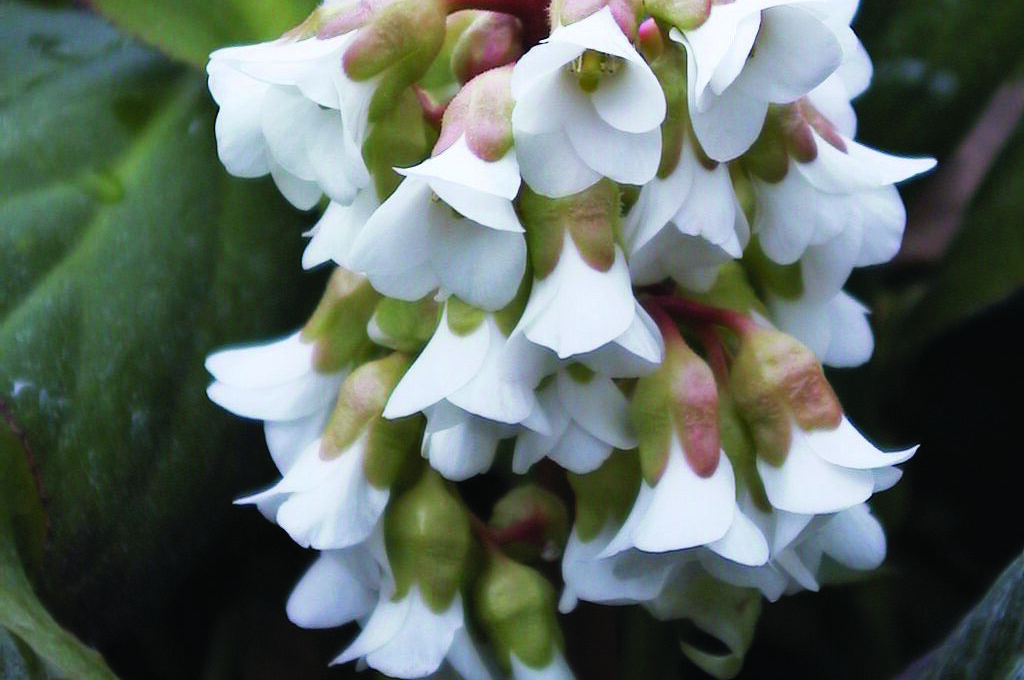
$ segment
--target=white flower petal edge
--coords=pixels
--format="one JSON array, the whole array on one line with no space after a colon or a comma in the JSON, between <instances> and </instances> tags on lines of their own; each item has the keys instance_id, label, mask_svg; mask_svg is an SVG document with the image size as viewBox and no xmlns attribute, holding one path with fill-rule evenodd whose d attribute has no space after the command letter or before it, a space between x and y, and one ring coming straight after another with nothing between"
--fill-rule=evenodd
<instances>
[{"instance_id":1,"label":"white flower petal edge","mask_svg":"<svg viewBox=\"0 0 1024 680\"><path fill-rule=\"evenodd\" d=\"M574 676L561 652L555 651L554 656L547 666L540 668L534 668L524 663L513 652L511 656L512 676L513 680L573 680Z\"/></svg>"},{"instance_id":2,"label":"white flower petal edge","mask_svg":"<svg viewBox=\"0 0 1024 680\"><path fill-rule=\"evenodd\" d=\"M303 576L290 595L286 609L289 620L301 627L317 629L337 627L369 615L376 602L381 579L381 569L366 546L360 545L348 549L324 551Z\"/></svg>"}]
</instances>

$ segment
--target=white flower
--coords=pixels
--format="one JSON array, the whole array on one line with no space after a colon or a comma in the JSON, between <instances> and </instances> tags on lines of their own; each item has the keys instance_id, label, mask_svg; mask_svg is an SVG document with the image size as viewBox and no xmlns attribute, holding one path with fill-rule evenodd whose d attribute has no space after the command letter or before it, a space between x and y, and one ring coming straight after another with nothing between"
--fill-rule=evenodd
<instances>
[{"instance_id":1,"label":"white flower","mask_svg":"<svg viewBox=\"0 0 1024 680\"><path fill-rule=\"evenodd\" d=\"M339 265L350 270L349 257L354 241L379 204L375 190L368 189L358 193L351 204L346 205L332 200L321 217L311 230L304 235L311 237L302 257L302 265L304 269L310 269L332 260Z\"/></svg>"},{"instance_id":2,"label":"white flower","mask_svg":"<svg viewBox=\"0 0 1024 680\"><path fill-rule=\"evenodd\" d=\"M398 171L407 177L394 193L373 214L352 245L348 265L366 274L376 289L386 295L405 300L418 300L439 287L475 306L490 310L501 309L514 298L525 270L526 242L512 203L519 190L521 181L515 155L511 151L495 162L486 162L473 154L462 135L450 148L414 167Z\"/></svg>"},{"instance_id":3,"label":"white flower","mask_svg":"<svg viewBox=\"0 0 1024 680\"><path fill-rule=\"evenodd\" d=\"M693 128L702 147L712 159L722 162L733 160L749 149L760 133L769 104L795 102L826 80L840 65L844 53L833 31L820 16L799 6L803 0L735 0L729 3L714 4L707 20L697 28L683 32L673 28L669 36L686 47L688 58L688 104Z\"/></svg>"},{"instance_id":4,"label":"white flower","mask_svg":"<svg viewBox=\"0 0 1024 680\"><path fill-rule=\"evenodd\" d=\"M606 7L587 18L567 26L557 26L547 40L534 47L515 64L511 88L516 103L512 118L517 153L525 181L539 194L555 198L575 194L606 177L620 183L643 184L653 178L660 162L661 146L660 125L665 117L666 101L656 77L613 19L610 9ZM579 70L586 68L591 56L600 62L600 75L595 88L588 92L581 87Z\"/></svg>"},{"instance_id":5,"label":"white flower","mask_svg":"<svg viewBox=\"0 0 1024 680\"><path fill-rule=\"evenodd\" d=\"M608 271L601 271L592 267L585 261L570 234L566 230L559 259L553 270L542 279L535 279L527 305L517 327L531 342L552 349L560 360L593 351L613 341L627 331L637 318L637 303L634 299L627 260L618 245L614 246L615 259Z\"/></svg>"},{"instance_id":6,"label":"white flower","mask_svg":"<svg viewBox=\"0 0 1024 680\"><path fill-rule=\"evenodd\" d=\"M489 680L492 676L470 637L465 625L465 613L461 596L457 593L444 611L437 612L423 599L418 584L413 584L401 599L394 600L393 586L381 590L381 597L359 636L334 662L338 664L361 658L371 667L390 677L401 678L422 678L438 671L446 659L465 680Z\"/></svg>"},{"instance_id":7,"label":"white flower","mask_svg":"<svg viewBox=\"0 0 1024 680\"><path fill-rule=\"evenodd\" d=\"M265 421L264 427L268 448L275 463L282 473L288 470L305 447L320 436L334 406L341 383L347 372L343 370L329 375L320 373L314 367L315 345L302 340L300 332L265 345L217 351L206 359L206 368L216 380L207 389L209 398L222 407L241 416Z\"/></svg>"},{"instance_id":8,"label":"white flower","mask_svg":"<svg viewBox=\"0 0 1024 680\"><path fill-rule=\"evenodd\" d=\"M859 0L816 0L806 5L807 9L820 15L833 32L840 44L842 51L842 61L836 71L807 95L812 104L830 120L844 136L855 137L857 124L856 114L849 102L864 92L870 83L873 72L873 67L869 56L850 26L858 7Z\"/></svg>"},{"instance_id":9,"label":"white flower","mask_svg":"<svg viewBox=\"0 0 1024 680\"><path fill-rule=\"evenodd\" d=\"M343 549L324 551L307 571L292 591L287 604L288 619L301 627L314 629L338 627L355 620L360 620L369 615L376 604L382 577L382 569L370 548L365 543Z\"/></svg>"},{"instance_id":10,"label":"white flower","mask_svg":"<svg viewBox=\"0 0 1024 680\"><path fill-rule=\"evenodd\" d=\"M805 431L794 423L791 429L791 443L783 464L776 466L759 457L756 468L762 479L768 499L774 508L796 514L825 514L839 512L864 502L872 495L876 486L876 471L906 462L916 452L917 447L891 453L883 453L863 437L844 416L839 425L831 430L820 429Z\"/></svg>"},{"instance_id":11,"label":"white flower","mask_svg":"<svg viewBox=\"0 0 1024 680\"><path fill-rule=\"evenodd\" d=\"M644 186L638 199L626 219L625 230L631 276L635 285L647 285L670 277L691 290L706 290L714 284L719 264L741 257L749 237L749 226L734 191L728 168L722 163L710 169L702 164L690 143L685 143L676 168L664 179L656 177Z\"/></svg>"},{"instance_id":12,"label":"white flower","mask_svg":"<svg viewBox=\"0 0 1024 680\"><path fill-rule=\"evenodd\" d=\"M631 426L628 413L629 403L613 381L608 377L592 373L579 378L570 370L561 370L538 395L540 406L550 426L550 433L522 431L516 441L513 463L513 471L523 474L535 463L546 456L565 468L578 474L584 474L599 468L615 448L626 450L636 447L636 439Z\"/></svg>"},{"instance_id":13,"label":"white flower","mask_svg":"<svg viewBox=\"0 0 1024 680\"><path fill-rule=\"evenodd\" d=\"M878 152L839 135L838 139L846 149L839 149L817 133L812 132L817 151L815 159L805 164L792 159L785 177L775 184L753 176L752 183L757 200L757 212L754 228L765 254L779 264L791 264L808 253L808 262L802 266L806 287L827 298L837 293L853 268L888 261L898 250L905 222L905 211L894 185L933 168L936 161L925 158L903 158Z\"/></svg>"},{"instance_id":14,"label":"white flower","mask_svg":"<svg viewBox=\"0 0 1024 680\"><path fill-rule=\"evenodd\" d=\"M857 300L842 291L831 299L820 303L815 296L803 295L796 299L790 299L768 292L765 300L771 319L780 330L794 337L813 351L824 364L836 367L853 367L867 362L873 352L874 344L872 332L867 317L869 310Z\"/></svg>"},{"instance_id":15,"label":"white flower","mask_svg":"<svg viewBox=\"0 0 1024 680\"><path fill-rule=\"evenodd\" d=\"M735 477L729 458L722 453L714 472L706 477L698 475L687 460L677 436L673 435L664 471L653 486L644 480L630 513L620 530L601 553L601 557L608 557L629 549L661 553L704 547L734 562L749 565L764 564L769 556L767 542L757 526L737 507Z\"/></svg>"},{"instance_id":16,"label":"white flower","mask_svg":"<svg viewBox=\"0 0 1024 680\"><path fill-rule=\"evenodd\" d=\"M364 473L363 466L369 433L365 431L348 448L327 457L323 453L319 438L305 448L300 456L277 484L263 492L235 501L240 504L277 503L275 521L300 545L324 550L345 548L364 542L376 528L389 498L390 490L373 486Z\"/></svg>"},{"instance_id":17,"label":"white flower","mask_svg":"<svg viewBox=\"0 0 1024 680\"><path fill-rule=\"evenodd\" d=\"M311 209L324 193L339 203L350 204L358 191L369 184L369 177L360 152L366 125L363 119L373 88L347 81L341 65L342 56L357 34L353 32L323 40L314 38L295 41L287 39L214 51L208 64L209 88L220 109L216 122L219 157L230 173L242 177L257 177L270 173L284 196L299 209Z\"/></svg>"}]
</instances>

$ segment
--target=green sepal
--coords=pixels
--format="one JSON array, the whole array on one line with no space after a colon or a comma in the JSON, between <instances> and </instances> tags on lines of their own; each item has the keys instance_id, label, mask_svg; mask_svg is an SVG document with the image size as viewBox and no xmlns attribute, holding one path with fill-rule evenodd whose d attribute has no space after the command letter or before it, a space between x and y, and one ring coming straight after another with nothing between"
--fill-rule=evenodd
<instances>
[{"instance_id":1,"label":"green sepal","mask_svg":"<svg viewBox=\"0 0 1024 680\"><path fill-rule=\"evenodd\" d=\"M445 111L442 124L442 130L435 153L447 148L465 134L467 145L476 156L487 161L496 161L505 156L512 147L513 139L511 119L514 102L511 92L512 67L495 68L475 77L464 86L450 103Z\"/></svg>"},{"instance_id":2,"label":"green sepal","mask_svg":"<svg viewBox=\"0 0 1024 680\"><path fill-rule=\"evenodd\" d=\"M371 321L381 333L374 336L376 342L397 351L415 354L430 340L437 326L440 316L440 309L436 301L429 297L418 301L411 302L390 298L383 298L378 302Z\"/></svg>"},{"instance_id":3,"label":"green sepal","mask_svg":"<svg viewBox=\"0 0 1024 680\"><path fill-rule=\"evenodd\" d=\"M532 276L527 272L521 281L515 297L508 305L493 314L497 326L506 337L510 335L520 319L527 305L532 287Z\"/></svg>"},{"instance_id":4,"label":"green sepal","mask_svg":"<svg viewBox=\"0 0 1024 680\"><path fill-rule=\"evenodd\" d=\"M800 298L805 292L800 262L795 262L788 265L781 265L774 262L765 255L760 245L759 240L755 238L750 243L744 252L742 262L744 267L762 293L769 291L780 297L792 300Z\"/></svg>"},{"instance_id":5,"label":"green sepal","mask_svg":"<svg viewBox=\"0 0 1024 680\"><path fill-rule=\"evenodd\" d=\"M720 266L718 275L712 288L704 293L696 293L687 291L687 296L706 305L734 311L747 315L755 312L767 318L768 314L745 270L738 261L729 261Z\"/></svg>"},{"instance_id":6,"label":"green sepal","mask_svg":"<svg viewBox=\"0 0 1024 680\"><path fill-rule=\"evenodd\" d=\"M392 194L404 178L393 169L415 166L428 157L437 137L436 131L425 119L421 105L414 92L406 89L397 100L394 107L372 125L362 148L363 157L374 182L379 200L383 201Z\"/></svg>"},{"instance_id":7,"label":"green sepal","mask_svg":"<svg viewBox=\"0 0 1024 680\"><path fill-rule=\"evenodd\" d=\"M349 448L362 434L374 418L380 417L393 389L404 374L411 362L409 356L399 353L394 353L387 357L363 364L352 372L342 384L336 405L323 434L320 456L327 459L337 456Z\"/></svg>"},{"instance_id":8,"label":"green sepal","mask_svg":"<svg viewBox=\"0 0 1024 680\"><path fill-rule=\"evenodd\" d=\"M707 19L710 14L712 6L712 0L644 0L644 7L649 14L661 22L683 31L692 30L701 26Z\"/></svg>"},{"instance_id":9,"label":"green sepal","mask_svg":"<svg viewBox=\"0 0 1024 680\"><path fill-rule=\"evenodd\" d=\"M303 341L315 343L313 365L318 372L327 374L336 372L364 357L373 349L373 344L367 334L366 327L379 297L365 277L338 267L332 275L320 303L302 330Z\"/></svg>"},{"instance_id":10,"label":"green sepal","mask_svg":"<svg viewBox=\"0 0 1024 680\"><path fill-rule=\"evenodd\" d=\"M568 472L567 477L574 491L576 502L575 529L580 540L587 542L595 538L609 521L619 525L626 519L638 494L642 477L639 457L636 452L615 450L599 469L583 475Z\"/></svg>"},{"instance_id":11,"label":"green sepal","mask_svg":"<svg viewBox=\"0 0 1024 680\"><path fill-rule=\"evenodd\" d=\"M673 425L669 407L671 396L670 378L666 361L657 371L647 376L642 377L637 381L630 407L630 417L637 436L639 456L643 480L650 486L654 486L661 477L668 462L673 434Z\"/></svg>"},{"instance_id":12,"label":"green sepal","mask_svg":"<svg viewBox=\"0 0 1024 680\"><path fill-rule=\"evenodd\" d=\"M381 120L395 107L405 91L423 77L441 50L445 42L447 9L443 0L395 0L378 10L369 23L362 27L343 57L343 67L347 76L358 82L380 77L369 110L369 120L373 122Z\"/></svg>"},{"instance_id":13,"label":"green sepal","mask_svg":"<svg viewBox=\"0 0 1024 680\"><path fill-rule=\"evenodd\" d=\"M751 147L741 158L744 167L753 175L766 182L775 183L781 182L788 172L789 162L785 139L785 132L781 116L777 106L771 106L759 136Z\"/></svg>"},{"instance_id":14,"label":"green sepal","mask_svg":"<svg viewBox=\"0 0 1024 680\"><path fill-rule=\"evenodd\" d=\"M680 337L670 337L665 340L666 356L663 366L668 373L669 399L667 403L674 427L674 431L682 447L685 457L693 471L702 477L709 477L717 469L721 450L721 440L718 421L719 413L717 384L711 369Z\"/></svg>"},{"instance_id":15,"label":"green sepal","mask_svg":"<svg viewBox=\"0 0 1024 680\"><path fill-rule=\"evenodd\" d=\"M508 673L512 654L529 667L537 669L548 666L563 646L562 636L557 617L555 591L549 582L538 572L514 561L496 551L491 551L486 565L476 581L474 602L478 619L493 645L499 665Z\"/></svg>"},{"instance_id":16,"label":"green sepal","mask_svg":"<svg viewBox=\"0 0 1024 680\"><path fill-rule=\"evenodd\" d=\"M423 437L426 421L421 414L392 420L376 417L369 424L367 442L363 465L364 474L370 484L379 489L391 489L403 482L405 476L416 469L407 462L419 459L420 445Z\"/></svg>"},{"instance_id":17,"label":"green sepal","mask_svg":"<svg viewBox=\"0 0 1024 680\"><path fill-rule=\"evenodd\" d=\"M756 469L756 453L754 441L746 423L741 416L727 387L719 384L718 400L719 412L719 426L723 449L733 467L739 487L748 489L756 506L764 512L771 512L771 506L766 494L763 483Z\"/></svg>"},{"instance_id":18,"label":"green sepal","mask_svg":"<svg viewBox=\"0 0 1024 680\"><path fill-rule=\"evenodd\" d=\"M462 337L469 335L475 331L483 324L487 317L487 312L469 305L455 296L450 296L446 303L446 319L449 330L456 335Z\"/></svg>"},{"instance_id":19,"label":"green sepal","mask_svg":"<svg viewBox=\"0 0 1024 680\"><path fill-rule=\"evenodd\" d=\"M661 127L662 143L662 154L658 172L658 178L664 178L670 175L677 167L690 126L687 97L687 80L686 53L682 47L671 42L650 65L660 83L666 99L666 115Z\"/></svg>"},{"instance_id":20,"label":"green sepal","mask_svg":"<svg viewBox=\"0 0 1024 680\"><path fill-rule=\"evenodd\" d=\"M438 613L446 610L461 587L472 545L471 527L469 513L449 489L445 481L431 468L425 467L419 480L392 502L385 513L384 524L384 538L388 559L394 573L396 589L393 599L398 600L405 596L413 585L418 585L424 600L433 611Z\"/></svg>"}]
</instances>

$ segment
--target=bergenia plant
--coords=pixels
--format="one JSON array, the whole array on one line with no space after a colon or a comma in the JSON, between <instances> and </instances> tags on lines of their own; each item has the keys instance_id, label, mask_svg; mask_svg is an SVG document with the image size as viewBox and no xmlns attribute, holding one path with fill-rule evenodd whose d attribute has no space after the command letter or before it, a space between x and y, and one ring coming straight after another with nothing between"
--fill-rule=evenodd
<instances>
[{"instance_id":1,"label":"bergenia plant","mask_svg":"<svg viewBox=\"0 0 1024 680\"><path fill-rule=\"evenodd\" d=\"M334 267L327 291L306 327L266 345L226 349L209 357L210 399L243 417L262 420L280 481L245 498L301 545L321 552L286 603L292 622L313 629L356 622L361 630L334 661L361 663L393 678L572 679L559 621L581 601L645 607L657 620L686 620L723 644L713 652L682 644L693 661L722 678L737 674L763 599L771 601L883 563L886 539L867 502L897 482L915 447L886 453L872 444L845 415L822 367L861 365L874 349L866 308L842 289L853 269L891 260L900 246L906 215L895 185L933 168L932 159L891 156L857 143L851 101L869 85L872 64L850 27L857 0L343 0L326 2L298 27L273 42L218 50L209 57L209 88L220 108L216 129L219 156L230 173L246 178L270 174L283 195L298 209L319 211L302 265ZM460 486L480 476L499 478L508 495L468 506Z\"/></svg>"}]
</instances>

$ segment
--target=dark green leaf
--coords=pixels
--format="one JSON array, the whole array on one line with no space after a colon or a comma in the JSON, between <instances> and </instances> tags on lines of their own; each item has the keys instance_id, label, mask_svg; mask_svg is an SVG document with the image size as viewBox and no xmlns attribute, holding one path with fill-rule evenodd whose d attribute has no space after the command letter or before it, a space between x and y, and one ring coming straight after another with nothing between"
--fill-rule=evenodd
<instances>
[{"instance_id":1,"label":"dark green leaf","mask_svg":"<svg viewBox=\"0 0 1024 680\"><path fill-rule=\"evenodd\" d=\"M1024 676L1024 556L1021 556L1005 571L985 597L942 645L901 676L900 680L1021 680Z\"/></svg>"},{"instance_id":2,"label":"dark green leaf","mask_svg":"<svg viewBox=\"0 0 1024 680\"><path fill-rule=\"evenodd\" d=\"M91 639L115 636L172 593L182 574L222 531L235 493L253 484L252 461L264 462L261 447L243 452L240 422L217 409L205 397L204 355L224 344L263 337L300 322L317 297L299 282L300 232L311 221L287 207L268 181L244 182L229 178L218 163L214 146L213 111L201 75L186 72L120 36L99 19L81 12L44 10L13 2L0 6L0 306L0 395L8 448L31 448L36 470L18 488L43 498L48 530L40 568L31 574L44 599L60 618ZM16 632L49 661L54 660L32 642L34 622L44 622L39 610ZM27 583L20 569L4 569L4 584L21 589ZM41 540L20 540L22 558L41 550ZM4 490L0 505L18 509Z\"/></svg>"},{"instance_id":3,"label":"dark green leaf","mask_svg":"<svg viewBox=\"0 0 1024 680\"><path fill-rule=\"evenodd\" d=\"M1024 285L1024 196L1019 189L1024 183L1024 127L1021 127L995 167L965 217L962 230L952 244L924 297L906 320L907 338L925 339L955 324L1006 298Z\"/></svg>"},{"instance_id":4,"label":"dark green leaf","mask_svg":"<svg viewBox=\"0 0 1024 680\"><path fill-rule=\"evenodd\" d=\"M200 67L204 66L211 50L228 45L252 43L276 38L305 19L317 4L314 0L96 0L94 4L119 27L164 51L168 55Z\"/></svg>"}]
</instances>

